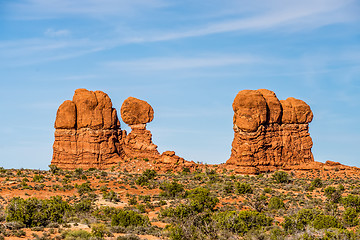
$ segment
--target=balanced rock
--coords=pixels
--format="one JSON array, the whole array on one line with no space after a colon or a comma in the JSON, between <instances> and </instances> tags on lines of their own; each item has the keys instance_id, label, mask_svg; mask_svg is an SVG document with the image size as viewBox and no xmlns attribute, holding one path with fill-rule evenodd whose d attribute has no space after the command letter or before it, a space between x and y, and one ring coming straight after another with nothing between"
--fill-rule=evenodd
<instances>
[{"instance_id":1,"label":"balanced rock","mask_svg":"<svg viewBox=\"0 0 360 240\"><path fill-rule=\"evenodd\" d=\"M123 140L123 147L126 158L142 158L152 160L160 158L160 153L158 152L157 147L152 141L152 135L150 131L146 129L146 124L152 121L154 117L154 112L152 107L147 102L133 97L128 97L123 103L121 107L121 116L124 122L131 127L131 131Z\"/></svg>"},{"instance_id":2,"label":"balanced rock","mask_svg":"<svg viewBox=\"0 0 360 240\"><path fill-rule=\"evenodd\" d=\"M152 121L154 117L154 113L153 109L150 104L149 104L145 101L132 97L128 97L123 103L121 107L121 116L123 121L127 124L131 126L132 125L144 124L148 123Z\"/></svg>"},{"instance_id":3,"label":"balanced rock","mask_svg":"<svg viewBox=\"0 0 360 240\"><path fill-rule=\"evenodd\" d=\"M312 121L313 115L311 109L305 102L294 98L289 98L284 101L279 101L274 92L264 89L258 90L244 90L239 92L235 98L233 105L234 115L234 139L232 144L231 157L226 163L230 168L234 168L238 172L253 174L259 172L272 171L284 166L297 165L314 161L311 149L313 144L308 130L308 123Z\"/></svg>"},{"instance_id":4,"label":"balanced rock","mask_svg":"<svg viewBox=\"0 0 360 240\"><path fill-rule=\"evenodd\" d=\"M55 123L55 140L53 146L53 156L51 164L63 169L72 169L81 168L85 169L92 168L104 169L117 163L122 156L122 148L121 143L124 133L120 128L120 124L117 115L116 110L112 107L112 103L107 94L100 91L89 91L85 89L77 89L73 97L72 101L68 100L61 104L57 112Z\"/></svg>"}]
</instances>

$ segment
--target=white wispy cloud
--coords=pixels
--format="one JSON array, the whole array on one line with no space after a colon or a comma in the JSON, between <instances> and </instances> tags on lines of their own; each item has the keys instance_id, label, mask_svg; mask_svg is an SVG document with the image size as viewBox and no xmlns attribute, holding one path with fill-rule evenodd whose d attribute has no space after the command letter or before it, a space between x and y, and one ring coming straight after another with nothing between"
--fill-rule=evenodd
<instances>
[{"instance_id":1,"label":"white wispy cloud","mask_svg":"<svg viewBox=\"0 0 360 240\"><path fill-rule=\"evenodd\" d=\"M66 29L59 30L55 30L51 28L50 28L48 29L44 32L45 37L46 36L51 37L63 37L68 36L70 35L70 31Z\"/></svg>"},{"instance_id":2,"label":"white wispy cloud","mask_svg":"<svg viewBox=\"0 0 360 240\"><path fill-rule=\"evenodd\" d=\"M191 12L188 16L184 16L179 20L175 17L171 21L182 27L175 27L166 25L166 20L171 16L163 13L168 11L169 3L161 0L106 0L102 1L92 0L81 0L77 1L63 0L25 0L9 4L13 17L20 19L35 19L58 18L66 19L70 14L80 18L95 17L102 20L106 19L115 22L107 30L97 29L98 33L94 35L89 31L82 39L71 35L72 29L55 29L51 28L44 30L44 38L17 39L0 42L0 61L11 65L11 59L15 59L14 64L21 65L32 64L47 61L54 61L78 57L91 53L107 50L130 44L158 42L234 32L246 33L250 31L260 33L267 30L278 31L286 31L290 32L307 29L312 29L331 24L353 21L356 17L350 9L357 7L355 0L314 0L292 1L277 0L265 1L254 0L249 4L245 1L228 1L232 3L218 6L222 13L221 18L212 16L211 12L202 13L202 20L181 24L184 19L196 16L200 10ZM198 59L192 63L194 67L228 64L239 61L239 59L222 59L218 61L206 59ZM189 68L192 62L184 63L175 62L174 58L167 64L163 65L167 68ZM146 68L154 68L161 69L163 62L153 58L151 63L141 63ZM126 16L126 12L131 12L133 19L129 20ZM115 26L117 22L124 26L119 29ZM149 21L157 24L141 25ZM112 65L125 65L121 61ZM176 8L176 2L172 2L171 6ZM237 6L240 10L232 10ZM216 11L215 6L210 11ZM204 6L198 4L199 9ZM136 30L131 27L137 25ZM130 63L125 63L132 67Z\"/></svg>"},{"instance_id":3,"label":"white wispy cloud","mask_svg":"<svg viewBox=\"0 0 360 240\"><path fill-rule=\"evenodd\" d=\"M354 1L350 0L341 1L337 0L319 0L315 1L268 1L277 3L269 10L264 12L252 14L250 17L244 17L228 20L217 21L204 25L200 25L194 26L188 29L179 29L174 31L162 32L155 31L144 37L140 36L126 39L129 42L147 42L166 41L192 37L196 37L229 32L233 32L245 30L250 31L257 31L261 30L281 28L281 30L295 31L297 29L301 30L309 28L312 29L331 24L350 21L354 20L355 16L348 13L347 11L338 13L337 11L349 6L349 4ZM279 5L277 9L273 7ZM278 4L282 2L282 6Z\"/></svg>"},{"instance_id":4,"label":"white wispy cloud","mask_svg":"<svg viewBox=\"0 0 360 240\"><path fill-rule=\"evenodd\" d=\"M138 70L147 71L170 70L181 69L202 68L213 67L219 67L232 65L245 64L249 64L257 62L262 62L262 59L254 56L208 56L206 57L176 57L168 58L170 57L158 58L149 58L141 59L130 61L114 61L103 63L104 66L112 69L119 70L130 70L134 71Z\"/></svg>"},{"instance_id":5,"label":"white wispy cloud","mask_svg":"<svg viewBox=\"0 0 360 240\"><path fill-rule=\"evenodd\" d=\"M100 18L118 15L124 16L133 15L140 11L161 7L165 5L165 2L160 0L102 0L103 1L95 0L75 0L77 1L69 0L22 0L24 1L10 3L8 7L17 13L13 15L13 18L18 19L30 20L33 19L48 19L59 18L68 16L85 17L83 16Z\"/></svg>"}]
</instances>

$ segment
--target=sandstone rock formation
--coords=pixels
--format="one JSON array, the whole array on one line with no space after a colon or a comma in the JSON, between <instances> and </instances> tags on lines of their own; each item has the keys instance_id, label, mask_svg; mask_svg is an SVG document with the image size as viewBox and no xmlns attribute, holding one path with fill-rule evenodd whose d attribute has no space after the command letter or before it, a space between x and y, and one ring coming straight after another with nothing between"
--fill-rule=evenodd
<instances>
[{"instance_id":1,"label":"sandstone rock formation","mask_svg":"<svg viewBox=\"0 0 360 240\"><path fill-rule=\"evenodd\" d=\"M233 169L237 172L253 174L260 172L272 171L278 168L282 167L314 162L313 156L311 151L312 145L312 140L308 131L308 124L312 121L313 115L309 106L304 102L295 98L279 101L274 92L264 89L257 90L243 90L238 93L233 103L234 116L233 120L234 126L234 139L232 145L231 158L225 163L229 169Z\"/></svg>"},{"instance_id":2,"label":"sandstone rock formation","mask_svg":"<svg viewBox=\"0 0 360 240\"><path fill-rule=\"evenodd\" d=\"M133 97L129 97L123 102L121 109L121 116L123 121L130 126L131 132L123 138L123 145L124 155L126 159L144 159L151 160L151 168L152 168L158 171L165 172L169 170L176 170L180 171L186 167L194 171L196 163L186 161L182 158L176 155L174 151L166 151L160 155L157 149L157 145L152 142L152 135L150 131L146 129L146 124L152 121L154 117L154 112L152 106L145 101L137 99Z\"/></svg>"},{"instance_id":3,"label":"sandstone rock formation","mask_svg":"<svg viewBox=\"0 0 360 240\"><path fill-rule=\"evenodd\" d=\"M116 110L112 107L112 103L108 95L100 91L89 91L85 89L76 90L72 101L68 100L61 104L57 112L55 124L55 140L53 146L53 156L51 164L63 169L70 169L81 168L85 169L92 168L104 169L117 163L121 157L122 151L121 140L124 134L120 129L120 124L117 115Z\"/></svg>"},{"instance_id":4,"label":"sandstone rock formation","mask_svg":"<svg viewBox=\"0 0 360 240\"><path fill-rule=\"evenodd\" d=\"M152 107L147 102L133 97L128 97L123 103L121 107L121 116L123 121L131 127L131 131L124 139L124 144L123 146L124 152L127 158L145 158L151 160L160 158L160 153L158 152L157 147L152 141L152 135L150 131L146 129L146 124L152 121L154 117L154 112Z\"/></svg>"}]
</instances>

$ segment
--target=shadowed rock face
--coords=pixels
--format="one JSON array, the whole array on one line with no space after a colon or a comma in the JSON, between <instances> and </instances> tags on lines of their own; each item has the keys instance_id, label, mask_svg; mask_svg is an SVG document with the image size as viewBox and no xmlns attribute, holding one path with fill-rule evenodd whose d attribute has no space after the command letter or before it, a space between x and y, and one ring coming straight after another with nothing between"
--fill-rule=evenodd
<instances>
[{"instance_id":1,"label":"shadowed rock face","mask_svg":"<svg viewBox=\"0 0 360 240\"><path fill-rule=\"evenodd\" d=\"M289 98L286 100L279 101L273 91L263 89L257 90L244 90L239 92L235 98L233 105L234 115L234 139L232 145L231 157L226 163L231 168L237 168L236 172L249 173L272 171L280 167L292 165L297 165L308 162L313 162L313 156L311 152L312 144L312 140L308 131L308 123L312 121L313 115L311 109L304 101L293 98Z\"/></svg>"},{"instance_id":2,"label":"shadowed rock face","mask_svg":"<svg viewBox=\"0 0 360 240\"><path fill-rule=\"evenodd\" d=\"M53 146L53 156L51 164L55 165L63 169L72 169L81 168L86 169L94 167L100 169L106 168L118 162L122 154L121 140L124 133L120 129L120 125L116 111L112 106L111 101L107 94L100 91L89 91L85 89L76 90L72 101L68 100L61 104L57 112L55 123L55 140Z\"/></svg>"}]
</instances>

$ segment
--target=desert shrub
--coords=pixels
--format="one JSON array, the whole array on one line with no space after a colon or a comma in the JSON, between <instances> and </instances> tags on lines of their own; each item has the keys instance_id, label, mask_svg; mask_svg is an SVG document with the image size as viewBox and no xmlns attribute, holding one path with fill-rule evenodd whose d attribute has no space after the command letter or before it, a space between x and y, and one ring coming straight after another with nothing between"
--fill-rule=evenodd
<instances>
[{"instance_id":1,"label":"desert shrub","mask_svg":"<svg viewBox=\"0 0 360 240\"><path fill-rule=\"evenodd\" d=\"M78 177L82 175L84 171L82 168L78 168L74 170L75 175L79 176Z\"/></svg>"},{"instance_id":2,"label":"desert shrub","mask_svg":"<svg viewBox=\"0 0 360 240\"><path fill-rule=\"evenodd\" d=\"M136 195L132 196L129 196L128 203L130 205L136 205L137 203L137 199Z\"/></svg>"},{"instance_id":3,"label":"desert shrub","mask_svg":"<svg viewBox=\"0 0 360 240\"><path fill-rule=\"evenodd\" d=\"M233 193L234 189L234 186L232 182L229 182L225 183L225 184L223 188L224 192L227 194Z\"/></svg>"},{"instance_id":4,"label":"desert shrub","mask_svg":"<svg viewBox=\"0 0 360 240\"><path fill-rule=\"evenodd\" d=\"M289 177L287 173L283 171L278 171L274 173L272 177L273 178L275 182L280 183L288 183L289 181Z\"/></svg>"},{"instance_id":5,"label":"desert shrub","mask_svg":"<svg viewBox=\"0 0 360 240\"><path fill-rule=\"evenodd\" d=\"M147 185L148 184L150 180L154 179L157 175L156 171L155 170L151 170L147 169L136 179L136 184L140 185L141 186Z\"/></svg>"},{"instance_id":6,"label":"desert shrub","mask_svg":"<svg viewBox=\"0 0 360 240\"><path fill-rule=\"evenodd\" d=\"M343 198L342 201L342 202L345 208L346 207L350 207L355 208L357 212L360 212L360 197L356 195L349 194L348 196Z\"/></svg>"},{"instance_id":7,"label":"desert shrub","mask_svg":"<svg viewBox=\"0 0 360 240\"><path fill-rule=\"evenodd\" d=\"M118 211L119 210L113 207L105 206L101 206L101 207L92 212L92 215L98 219L102 220L103 221L111 221L112 216L116 214Z\"/></svg>"},{"instance_id":8,"label":"desert shrub","mask_svg":"<svg viewBox=\"0 0 360 240\"><path fill-rule=\"evenodd\" d=\"M340 223L336 217L334 216L319 214L321 215L316 216L316 217L313 222L313 225L315 229L321 229L338 228L342 228L341 224Z\"/></svg>"},{"instance_id":9,"label":"desert shrub","mask_svg":"<svg viewBox=\"0 0 360 240\"><path fill-rule=\"evenodd\" d=\"M268 208L271 209L276 209L285 208L284 202L278 197L272 197L269 201Z\"/></svg>"},{"instance_id":10,"label":"desert shrub","mask_svg":"<svg viewBox=\"0 0 360 240\"><path fill-rule=\"evenodd\" d=\"M296 229L299 230L305 230L306 226L312 223L316 217L321 213L314 209L301 209L298 213L292 216L285 216L285 218L282 224L283 228L287 231L292 231Z\"/></svg>"},{"instance_id":11,"label":"desert shrub","mask_svg":"<svg viewBox=\"0 0 360 240\"><path fill-rule=\"evenodd\" d=\"M271 193L273 190L271 188L267 187L264 188L264 193Z\"/></svg>"},{"instance_id":12,"label":"desert shrub","mask_svg":"<svg viewBox=\"0 0 360 240\"><path fill-rule=\"evenodd\" d=\"M161 184L160 189L163 191L159 194L162 196L169 197L175 197L181 195L184 191L184 187L183 185L178 183L178 182L174 180L170 184L169 182L165 182Z\"/></svg>"},{"instance_id":13,"label":"desert shrub","mask_svg":"<svg viewBox=\"0 0 360 240\"><path fill-rule=\"evenodd\" d=\"M12 199L6 209L6 215L7 213L6 221L10 222L13 221L17 221L23 223L28 227L45 226L51 222L63 223L64 214L72 212L71 206L65 201L62 200L61 196L56 196L46 200L40 200L36 198L32 198L24 199L17 197Z\"/></svg>"},{"instance_id":14,"label":"desert shrub","mask_svg":"<svg viewBox=\"0 0 360 240\"><path fill-rule=\"evenodd\" d=\"M134 211L130 210L118 210L118 212L113 215L111 221L111 225L114 226L121 226L125 227L132 226L145 226L149 225L149 220L147 216L144 216Z\"/></svg>"},{"instance_id":15,"label":"desert shrub","mask_svg":"<svg viewBox=\"0 0 360 240\"><path fill-rule=\"evenodd\" d=\"M232 211L228 211L215 214L214 218L219 225L221 229L226 229L232 232L236 233L240 233L242 234L247 232L252 229L259 229L266 226L271 226L273 219L268 217L262 213L250 210L245 210L240 212Z\"/></svg>"},{"instance_id":16,"label":"desert shrub","mask_svg":"<svg viewBox=\"0 0 360 240\"><path fill-rule=\"evenodd\" d=\"M322 180L319 178L314 179L311 183L311 186L315 188L321 188L323 185Z\"/></svg>"},{"instance_id":17,"label":"desert shrub","mask_svg":"<svg viewBox=\"0 0 360 240\"><path fill-rule=\"evenodd\" d=\"M355 208L348 207L343 214L343 220L345 224L351 227L355 226L359 224L359 215Z\"/></svg>"},{"instance_id":18,"label":"desert shrub","mask_svg":"<svg viewBox=\"0 0 360 240\"><path fill-rule=\"evenodd\" d=\"M171 226L169 229L170 235L169 233L169 238L172 240L181 240L185 239L184 233L183 229L179 226Z\"/></svg>"},{"instance_id":19,"label":"desert shrub","mask_svg":"<svg viewBox=\"0 0 360 240\"><path fill-rule=\"evenodd\" d=\"M341 229L331 228L333 229L328 229L325 231L325 235L323 239L324 240L340 240L344 239L349 240L355 240L360 239L360 234L357 230L357 232L350 231L345 229Z\"/></svg>"},{"instance_id":20,"label":"desert shrub","mask_svg":"<svg viewBox=\"0 0 360 240\"><path fill-rule=\"evenodd\" d=\"M46 178L42 175L36 174L33 176L33 182L43 182L43 179Z\"/></svg>"},{"instance_id":21,"label":"desert shrub","mask_svg":"<svg viewBox=\"0 0 360 240\"><path fill-rule=\"evenodd\" d=\"M75 212L90 212L92 208L93 202L89 199L83 199L79 202L74 204L74 208Z\"/></svg>"},{"instance_id":22,"label":"desert shrub","mask_svg":"<svg viewBox=\"0 0 360 240\"><path fill-rule=\"evenodd\" d=\"M90 233L84 230L75 230L71 231L66 231L61 234L62 237L66 240L85 240L90 239L91 235Z\"/></svg>"},{"instance_id":23,"label":"desert shrub","mask_svg":"<svg viewBox=\"0 0 360 240\"><path fill-rule=\"evenodd\" d=\"M117 239L118 240L140 240L140 237L137 236L133 234L129 234L131 235L118 236Z\"/></svg>"},{"instance_id":24,"label":"desert shrub","mask_svg":"<svg viewBox=\"0 0 360 240\"><path fill-rule=\"evenodd\" d=\"M102 238L106 236L111 236L111 233L107 227L104 223L95 223L97 224L93 224L91 228L91 234L96 237L98 238Z\"/></svg>"},{"instance_id":25,"label":"desert shrub","mask_svg":"<svg viewBox=\"0 0 360 240\"><path fill-rule=\"evenodd\" d=\"M193 208L190 206L186 204L179 204L179 205L175 207L171 207L163 209L160 213L160 217L167 217L179 219L183 219L188 217L189 216L197 213L198 212L194 212Z\"/></svg>"},{"instance_id":26,"label":"desert shrub","mask_svg":"<svg viewBox=\"0 0 360 240\"><path fill-rule=\"evenodd\" d=\"M325 196L326 196L330 202L334 203L338 203L340 202L342 197L341 194L341 190L334 188L336 187L330 186L324 189L324 191Z\"/></svg>"},{"instance_id":27,"label":"desert shrub","mask_svg":"<svg viewBox=\"0 0 360 240\"><path fill-rule=\"evenodd\" d=\"M204 211L206 212L199 213L177 222L177 224L173 224L168 228L169 232L169 238L172 239L190 240L205 239L228 239L226 238L220 238L221 231L218 227L216 222L212 217L213 212L208 211Z\"/></svg>"},{"instance_id":28,"label":"desert shrub","mask_svg":"<svg viewBox=\"0 0 360 240\"><path fill-rule=\"evenodd\" d=\"M118 202L119 200L117 194L117 193L112 190L109 192L104 192L103 194L103 198L110 201L111 202Z\"/></svg>"},{"instance_id":29,"label":"desert shrub","mask_svg":"<svg viewBox=\"0 0 360 240\"><path fill-rule=\"evenodd\" d=\"M240 194L253 193L253 190L250 184L246 183L242 183L236 182L235 187L237 193Z\"/></svg>"},{"instance_id":30,"label":"desert shrub","mask_svg":"<svg viewBox=\"0 0 360 240\"><path fill-rule=\"evenodd\" d=\"M75 184L75 189L76 187L79 194L80 195L84 195L85 193L89 193L93 191L93 189L91 187L90 182L87 182L83 183L81 185Z\"/></svg>"},{"instance_id":31,"label":"desert shrub","mask_svg":"<svg viewBox=\"0 0 360 240\"><path fill-rule=\"evenodd\" d=\"M49 165L49 170L51 173L56 175L57 174L62 170L60 169L55 165Z\"/></svg>"},{"instance_id":32,"label":"desert shrub","mask_svg":"<svg viewBox=\"0 0 360 240\"><path fill-rule=\"evenodd\" d=\"M207 209L213 211L216 205L219 201L220 200L216 197L211 196L209 189L201 187L199 187L186 192L186 196L190 201L190 205L196 213L197 212L201 212Z\"/></svg>"}]
</instances>

